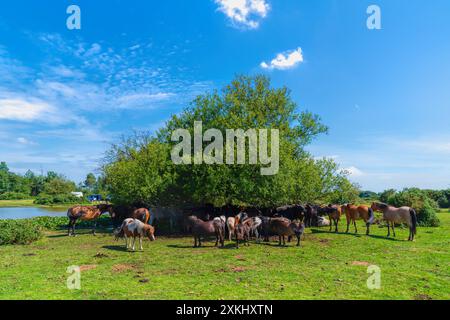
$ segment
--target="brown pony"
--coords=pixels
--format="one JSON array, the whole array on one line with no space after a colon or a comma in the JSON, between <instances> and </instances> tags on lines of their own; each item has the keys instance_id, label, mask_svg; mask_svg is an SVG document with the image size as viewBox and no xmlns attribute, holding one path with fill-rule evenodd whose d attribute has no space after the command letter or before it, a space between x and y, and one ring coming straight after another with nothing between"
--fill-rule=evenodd
<instances>
[{"instance_id":1,"label":"brown pony","mask_svg":"<svg viewBox=\"0 0 450 320\"><path fill-rule=\"evenodd\" d=\"M217 219L210 221L206 222L202 220L195 216L189 216L187 219L187 223L188 223L192 231L194 238L194 248L201 247L201 237L216 236L216 242L215 246L217 247L220 241L222 247L224 247L225 226L225 222L221 219Z\"/></svg>"},{"instance_id":2,"label":"brown pony","mask_svg":"<svg viewBox=\"0 0 450 320\"><path fill-rule=\"evenodd\" d=\"M137 219L145 224L149 224L149 223L151 216L150 212L148 209L144 208L141 208L134 210L130 217L129 218Z\"/></svg>"},{"instance_id":3,"label":"brown pony","mask_svg":"<svg viewBox=\"0 0 450 320\"><path fill-rule=\"evenodd\" d=\"M73 207L68 210L67 215L70 221L68 227L68 236L75 236L75 225L78 220L85 221L94 221L93 231L93 235L97 234L96 233L97 219L102 215L108 211L112 219L114 216L114 212L111 205L101 204L102 205L90 206L77 206Z\"/></svg>"},{"instance_id":4,"label":"brown pony","mask_svg":"<svg viewBox=\"0 0 450 320\"><path fill-rule=\"evenodd\" d=\"M337 205L331 205L331 204L327 207L327 211L330 222L330 227L329 231L331 232L332 231L333 221L335 225L335 231L337 234L338 230L338 225L341 217L343 213L342 212L342 207Z\"/></svg>"},{"instance_id":5,"label":"brown pony","mask_svg":"<svg viewBox=\"0 0 450 320\"><path fill-rule=\"evenodd\" d=\"M410 231L408 241L414 241L414 237L416 233L417 225L417 216L415 210L409 207L404 207L398 208L382 203L378 203L374 202L371 207L375 211L379 211L383 213L383 218L387 223L388 229L388 233L387 237L390 237L390 224L392 224L392 229L395 238L395 223L406 223L408 226Z\"/></svg>"},{"instance_id":6,"label":"brown pony","mask_svg":"<svg viewBox=\"0 0 450 320\"><path fill-rule=\"evenodd\" d=\"M370 226L374 221L374 213L372 208L363 205L359 206L348 204L341 207L343 212L346 214L347 228L346 233L348 233L350 224L353 220L354 227L355 229L355 233L358 233L356 225L356 220L363 220L366 224L367 229L366 234L369 235L370 231Z\"/></svg>"}]
</instances>

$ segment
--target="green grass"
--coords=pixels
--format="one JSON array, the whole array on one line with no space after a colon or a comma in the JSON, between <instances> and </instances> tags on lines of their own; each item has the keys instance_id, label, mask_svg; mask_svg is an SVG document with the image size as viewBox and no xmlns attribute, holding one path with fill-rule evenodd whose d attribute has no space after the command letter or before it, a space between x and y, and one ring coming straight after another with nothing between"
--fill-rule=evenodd
<instances>
[{"instance_id":1,"label":"green grass","mask_svg":"<svg viewBox=\"0 0 450 320\"><path fill-rule=\"evenodd\" d=\"M28 207L37 206L33 203L34 199L28 199L26 200L0 200L0 208L3 207Z\"/></svg>"},{"instance_id":2,"label":"green grass","mask_svg":"<svg viewBox=\"0 0 450 320\"><path fill-rule=\"evenodd\" d=\"M124 252L122 241L116 243L110 234L104 233L94 237L84 230L84 234L74 238L68 238L63 231L50 233L43 239L31 245L0 247L0 299L450 299L450 213L439 213L443 225L438 228L419 228L415 243L407 242L408 230L397 229L397 239L385 239L387 229L373 226L373 236L328 233L328 228L308 230L301 248L292 246L279 248L274 241L270 245L256 244L237 250L229 243L225 249L214 249L211 242L206 243L208 247L195 249L191 238L158 238L156 242L144 242L144 252ZM72 265L85 266L81 278L81 290L72 291L66 288L67 267ZM369 290L366 285L367 277L367 264L375 264L381 268L381 290ZM360 223L360 233L365 231ZM340 229L345 231L343 222Z\"/></svg>"}]
</instances>

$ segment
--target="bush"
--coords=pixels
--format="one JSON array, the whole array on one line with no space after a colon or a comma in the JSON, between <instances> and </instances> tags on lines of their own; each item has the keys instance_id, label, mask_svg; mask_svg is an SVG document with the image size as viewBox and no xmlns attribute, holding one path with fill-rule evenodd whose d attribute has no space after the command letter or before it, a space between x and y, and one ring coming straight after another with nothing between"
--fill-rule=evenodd
<instances>
[{"instance_id":1,"label":"bush","mask_svg":"<svg viewBox=\"0 0 450 320\"><path fill-rule=\"evenodd\" d=\"M12 192L5 192L7 193L0 194L0 200L23 200L30 199L33 198L29 195L24 193Z\"/></svg>"},{"instance_id":2,"label":"bush","mask_svg":"<svg viewBox=\"0 0 450 320\"><path fill-rule=\"evenodd\" d=\"M29 244L40 239L43 235L41 227L31 221L27 220L0 220L0 245L8 245L25 244Z\"/></svg>"},{"instance_id":3,"label":"bush","mask_svg":"<svg viewBox=\"0 0 450 320\"><path fill-rule=\"evenodd\" d=\"M69 194L62 194L54 195L42 194L38 196L34 202L35 204L44 205L51 205L70 204L77 204L81 202L84 202L84 200Z\"/></svg>"},{"instance_id":4,"label":"bush","mask_svg":"<svg viewBox=\"0 0 450 320\"><path fill-rule=\"evenodd\" d=\"M43 229L48 230L56 230L65 229L68 227L69 219L66 217L38 217L27 220L34 224L38 226ZM110 217L106 215L104 215L97 220L97 227L102 228L106 228L111 227L112 221ZM91 228L93 225L93 221L78 221L76 225L77 228Z\"/></svg>"},{"instance_id":5,"label":"bush","mask_svg":"<svg viewBox=\"0 0 450 320\"><path fill-rule=\"evenodd\" d=\"M418 224L421 226L433 227L437 227L441 224L436 214L436 210L430 202L430 201L426 200L424 203L423 207L419 209L418 213L417 211L418 217Z\"/></svg>"}]
</instances>

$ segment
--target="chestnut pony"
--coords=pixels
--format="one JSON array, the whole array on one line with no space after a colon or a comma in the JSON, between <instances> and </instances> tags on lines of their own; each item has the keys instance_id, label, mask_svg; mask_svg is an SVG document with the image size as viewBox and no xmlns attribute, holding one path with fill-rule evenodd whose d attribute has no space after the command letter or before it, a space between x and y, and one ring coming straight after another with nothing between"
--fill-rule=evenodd
<instances>
[{"instance_id":1,"label":"chestnut pony","mask_svg":"<svg viewBox=\"0 0 450 320\"><path fill-rule=\"evenodd\" d=\"M369 235L370 231L370 226L374 221L374 212L372 208L363 205L359 206L351 205L352 204L342 205L341 209L346 216L347 224L347 228L346 233L348 233L350 224L353 220L354 227L355 229L355 233L358 233L356 225L356 220L363 220L366 224L367 229L366 234Z\"/></svg>"},{"instance_id":2,"label":"chestnut pony","mask_svg":"<svg viewBox=\"0 0 450 320\"><path fill-rule=\"evenodd\" d=\"M417 216L415 210L409 207L404 207L398 208L382 203L373 202L371 208L375 211L379 211L383 213L383 218L387 223L388 229L388 233L387 237L390 237L390 224L392 224L392 228L395 238L395 223L406 223L408 226L410 231L408 241L414 241L414 236L416 235L417 223Z\"/></svg>"},{"instance_id":3,"label":"chestnut pony","mask_svg":"<svg viewBox=\"0 0 450 320\"><path fill-rule=\"evenodd\" d=\"M75 225L78 220L85 221L94 221L94 225L92 231L94 236L96 233L97 219L102 215L108 211L112 219L115 215L111 205L105 204L101 204L96 206L77 206L73 207L68 210L67 215L70 221L68 227L68 236L75 236Z\"/></svg>"}]
</instances>

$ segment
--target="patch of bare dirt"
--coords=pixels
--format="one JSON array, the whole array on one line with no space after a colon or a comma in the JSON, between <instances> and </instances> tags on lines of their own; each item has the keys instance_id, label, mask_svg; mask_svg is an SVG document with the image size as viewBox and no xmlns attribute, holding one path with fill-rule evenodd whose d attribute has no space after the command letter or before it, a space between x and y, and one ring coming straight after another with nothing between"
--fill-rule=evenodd
<instances>
[{"instance_id":1,"label":"patch of bare dirt","mask_svg":"<svg viewBox=\"0 0 450 320\"><path fill-rule=\"evenodd\" d=\"M238 255L234 257L236 258L236 259L240 261L246 261L246 260L242 255Z\"/></svg>"},{"instance_id":2,"label":"patch of bare dirt","mask_svg":"<svg viewBox=\"0 0 450 320\"><path fill-rule=\"evenodd\" d=\"M80 267L80 271L82 272L96 269L97 267L97 265L83 265L81 266Z\"/></svg>"},{"instance_id":3,"label":"patch of bare dirt","mask_svg":"<svg viewBox=\"0 0 450 320\"><path fill-rule=\"evenodd\" d=\"M239 273L247 271L247 268L243 267L235 267L231 268L231 271L234 272Z\"/></svg>"},{"instance_id":4,"label":"patch of bare dirt","mask_svg":"<svg viewBox=\"0 0 450 320\"><path fill-rule=\"evenodd\" d=\"M127 264L117 264L112 267L112 271L118 273L128 271L135 271L137 267L135 265Z\"/></svg>"},{"instance_id":5,"label":"patch of bare dirt","mask_svg":"<svg viewBox=\"0 0 450 320\"><path fill-rule=\"evenodd\" d=\"M369 262L361 261L354 261L353 260L352 265L357 266L369 266L370 264Z\"/></svg>"}]
</instances>

